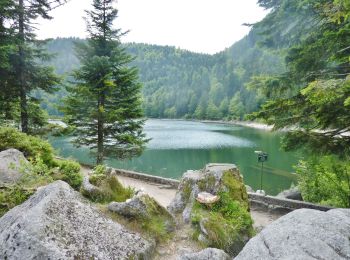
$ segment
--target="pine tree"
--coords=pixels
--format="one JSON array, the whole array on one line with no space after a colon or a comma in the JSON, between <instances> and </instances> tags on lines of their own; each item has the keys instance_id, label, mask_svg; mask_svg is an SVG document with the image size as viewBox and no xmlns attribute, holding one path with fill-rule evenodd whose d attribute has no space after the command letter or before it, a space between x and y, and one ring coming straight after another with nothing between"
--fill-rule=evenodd
<instances>
[{"instance_id":1,"label":"pine tree","mask_svg":"<svg viewBox=\"0 0 350 260\"><path fill-rule=\"evenodd\" d=\"M0 5L0 31L1 35L0 46L0 54L2 61L0 65L1 73L1 89L0 102L1 116L6 119L16 119L16 113L21 123L21 128L23 132L29 132L32 123L41 122L41 118L36 117L43 114L38 111L38 101L30 95L33 89L41 89L45 91L54 91L53 87L59 83L59 79L53 72L52 68L42 65L43 61L46 61L51 57L43 51L43 42L36 40L35 29L34 25L37 18L51 19L48 12L64 3L64 0L3 0ZM35 113L30 112L35 111Z\"/></svg>"},{"instance_id":2,"label":"pine tree","mask_svg":"<svg viewBox=\"0 0 350 260\"><path fill-rule=\"evenodd\" d=\"M106 156L114 156L118 158L131 157L137 155L143 150L146 139L142 131L143 125L140 92L141 86L138 82L138 73L136 68L127 66L133 59L121 45L120 38L123 34L120 29L112 29L113 23L117 16L117 10L112 7L114 0L93 0L93 11L87 11L87 30L90 36L87 44L83 43L77 45L77 53L82 66L74 72L75 84L67 89L69 94L65 101L65 106L63 110L68 118L70 124L76 127L74 143L78 146L83 145L89 146L92 151L97 151L96 158L97 164L101 164Z\"/></svg>"}]
</instances>

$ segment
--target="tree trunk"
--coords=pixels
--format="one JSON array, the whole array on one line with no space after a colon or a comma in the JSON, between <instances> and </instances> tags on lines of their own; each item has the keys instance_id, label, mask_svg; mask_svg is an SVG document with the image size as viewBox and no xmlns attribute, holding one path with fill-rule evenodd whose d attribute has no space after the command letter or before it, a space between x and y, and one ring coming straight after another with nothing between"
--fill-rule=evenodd
<instances>
[{"instance_id":1,"label":"tree trunk","mask_svg":"<svg viewBox=\"0 0 350 260\"><path fill-rule=\"evenodd\" d=\"M19 65L19 71L18 69L19 75L20 99L21 120L21 124L22 132L27 133L28 131L28 108L26 92L27 92L24 71L25 63L24 50L23 48L25 43L24 30L24 4L23 0L19 0L19 10L20 8L19 17L19 60L20 58Z\"/></svg>"},{"instance_id":2,"label":"tree trunk","mask_svg":"<svg viewBox=\"0 0 350 260\"><path fill-rule=\"evenodd\" d=\"M98 129L97 133L98 135L97 154L97 160L96 164L98 165L103 164L104 158L104 123L103 112L105 100L104 93L100 93L98 99L99 97L98 106Z\"/></svg>"}]
</instances>

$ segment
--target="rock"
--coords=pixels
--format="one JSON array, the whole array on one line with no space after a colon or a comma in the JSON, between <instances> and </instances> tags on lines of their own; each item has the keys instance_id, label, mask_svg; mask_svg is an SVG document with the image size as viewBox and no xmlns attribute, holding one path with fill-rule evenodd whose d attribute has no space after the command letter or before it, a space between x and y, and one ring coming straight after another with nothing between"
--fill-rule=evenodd
<instances>
[{"instance_id":1,"label":"rock","mask_svg":"<svg viewBox=\"0 0 350 260\"><path fill-rule=\"evenodd\" d=\"M257 236L250 240L239 255L234 260L265 259L267 260L288 259L350 259L350 209L335 209L325 212L308 209L298 209L280 218L261 231Z\"/></svg>"},{"instance_id":2,"label":"rock","mask_svg":"<svg viewBox=\"0 0 350 260\"><path fill-rule=\"evenodd\" d=\"M15 183L22 177L21 168L22 167L29 162L27 160L24 156L23 153L15 149L9 149L4 151L0 152L0 185L7 184L11 184Z\"/></svg>"},{"instance_id":3,"label":"rock","mask_svg":"<svg viewBox=\"0 0 350 260\"><path fill-rule=\"evenodd\" d=\"M175 230L175 221L172 215L154 199L148 195L142 192L140 192L132 198L124 202L113 202L109 204L108 209L112 212L116 213L121 216L128 218L135 219L139 219L143 221L151 220L151 219L156 217L162 220L167 231L171 232Z\"/></svg>"},{"instance_id":4,"label":"rock","mask_svg":"<svg viewBox=\"0 0 350 260\"><path fill-rule=\"evenodd\" d=\"M283 191L277 195L277 197L289 199L303 201L303 199L300 191L299 191L298 187L293 187L293 188L286 190Z\"/></svg>"},{"instance_id":5,"label":"rock","mask_svg":"<svg viewBox=\"0 0 350 260\"><path fill-rule=\"evenodd\" d=\"M245 185L246 189L247 192L251 193L255 193L256 192L252 189L253 188L248 185Z\"/></svg>"},{"instance_id":6,"label":"rock","mask_svg":"<svg viewBox=\"0 0 350 260\"><path fill-rule=\"evenodd\" d=\"M214 248L207 248L197 253L193 253L185 254L177 258L177 260L208 260L212 259L219 260L229 260L230 258L224 251Z\"/></svg>"},{"instance_id":7,"label":"rock","mask_svg":"<svg viewBox=\"0 0 350 260\"><path fill-rule=\"evenodd\" d=\"M235 165L231 164L208 164L202 171L187 171L181 180L175 198L167 209L174 215L181 214L184 224L191 223L196 230L196 239L208 246L221 248L231 255L236 255L243 247L253 233L252 221L249 212L249 206L248 197L243 179ZM234 213L226 214L231 210L237 211Z\"/></svg>"},{"instance_id":8,"label":"rock","mask_svg":"<svg viewBox=\"0 0 350 260\"><path fill-rule=\"evenodd\" d=\"M155 245L140 237L138 234L127 231L119 224L107 218L94 208L77 192L72 189L67 183L61 181L57 181L47 186L41 188L31 197L24 203L14 208L4 215L0 220L0 259L150 259Z\"/></svg>"}]
</instances>

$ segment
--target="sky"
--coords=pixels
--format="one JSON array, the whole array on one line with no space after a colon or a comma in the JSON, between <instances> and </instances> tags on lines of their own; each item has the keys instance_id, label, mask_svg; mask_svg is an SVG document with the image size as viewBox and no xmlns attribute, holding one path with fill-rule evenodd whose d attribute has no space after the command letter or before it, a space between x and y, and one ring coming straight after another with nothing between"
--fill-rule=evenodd
<instances>
[{"instance_id":1,"label":"sky","mask_svg":"<svg viewBox=\"0 0 350 260\"><path fill-rule=\"evenodd\" d=\"M117 0L115 6L119 10L118 17L114 24L116 28L120 28L124 31L130 32L120 40L123 42L128 42L147 43L161 45L168 45L196 52L213 54L223 50L242 38L250 31L249 27L241 25L244 23L253 23L261 20L268 13L256 4L257 0ZM84 38L88 36L85 31L86 27L83 17L85 14L84 10L89 9L93 0L71 0L66 4L56 9L51 12L52 20L38 20L37 32L39 39L62 37L77 37Z\"/></svg>"}]
</instances>

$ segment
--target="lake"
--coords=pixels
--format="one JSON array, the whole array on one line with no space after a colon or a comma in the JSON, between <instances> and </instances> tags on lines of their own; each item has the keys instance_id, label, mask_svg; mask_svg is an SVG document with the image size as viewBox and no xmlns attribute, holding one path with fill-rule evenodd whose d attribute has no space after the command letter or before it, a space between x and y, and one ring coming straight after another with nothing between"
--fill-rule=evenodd
<instances>
[{"instance_id":1,"label":"lake","mask_svg":"<svg viewBox=\"0 0 350 260\"><path fill-rule=\"evenodd\" d=\"M143 154L139 157L131 160L120 161L112 158L106 159L106 164L113 167L127 169L164 177L179 179L185 171L190 169L194 170L203 168L208 163L233 163L238 166L246 184L250 185L255 190L260 188L261 164L257 160L257 156L253 151L260 150L267 152L269 156L268 161L264 163L263 182L263 189L269 194L274 195L296 183L296 178L292 167L299 160L296 154L280 151L280 139L283 134L234 125L176 120L157 120L153 119L146 121L145 130L147 137L152 138ZM89 151L86 147L76 148L71 145L69 137L50 137L49 141L62 157L72 157L83 163L94 163L94 159L90 158Z\"/></svg>"}]
</instances>

